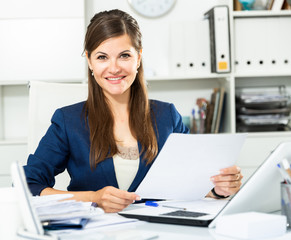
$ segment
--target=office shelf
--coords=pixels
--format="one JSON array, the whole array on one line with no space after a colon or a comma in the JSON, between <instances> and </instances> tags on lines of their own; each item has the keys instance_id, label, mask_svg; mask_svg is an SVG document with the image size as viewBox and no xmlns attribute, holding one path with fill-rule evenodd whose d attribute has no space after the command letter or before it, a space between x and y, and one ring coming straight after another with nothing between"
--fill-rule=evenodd
<instances>
[{"instance_id":1,"label":"office shelf","mask_svg":"<svg viewBox=\"0 0 291 240\"><path fill-rule=\"evenodd\" d=\"M227 79L232 75L228 74L214 74L209 73L209 74L191 75L172 76L159 76L149 77L145 79L148 81L171 81L188 80L206 79Z\"/></svg>"},{"instance_id":2,"label":"office shelf","mask_svg":"<svg viewBox=\"0 0 291 240\"><path fill-rule=\"evenodd\" d=\"M28 85L29 81L24 80L12 81L2 81L4 80L0 81L0 86L5 86L12 85L16 86L14 85Z\"/></svg>"},{"instance_id":3,"label":"office shelf","mask_svg":"<svg viewBox=\"0 0 291 240\"><path fill-rule=\"evenodd\" d=\"M277 72L279 71L273 72L268 72L264 71L260 72L259 71L255 72L250 72L244 71L246 72L238 72L234 73L234 77L237 78L251 78L268 77L287 77L291 76L291 72L289 71L283 71ZM291 69L291 65L290 63L290 67Z\"/></svg>"},{"instance_id":4,"label":"office shelf","mask_svg":"<svg viewBox=\"0 0 291 240\"><path fill-rule=\"evenodd\" d=\"M265 10L255 11L257 10L253 10L251 11L233 11L232 14L233 18L253 18L270 17L290 17L291 15L291 10L272 11Z\"/></svg>"},{"instance_id":5,"label":"office shelf","mask_svg":"<svg viewBox=\"0 0 291 240\"><path fill-rule=\"evenodd\" d=\"M248 133L249 137L258 138L264 138L275 137L279 137L290 138L290 142L291 140L291 131L277 131L273 132L258 132Z\"/></svg>"},{"instance_id":6,"label":"office shelf","mask_svg":"<svg viewBox=\"0 0 291 240\"><path fill-rule=\"evenodd\" d=\"M22 138L20 139L0 139L0 146L9 145L26 145L27 143L27 138Z\"/></svg>"}]
</instances>

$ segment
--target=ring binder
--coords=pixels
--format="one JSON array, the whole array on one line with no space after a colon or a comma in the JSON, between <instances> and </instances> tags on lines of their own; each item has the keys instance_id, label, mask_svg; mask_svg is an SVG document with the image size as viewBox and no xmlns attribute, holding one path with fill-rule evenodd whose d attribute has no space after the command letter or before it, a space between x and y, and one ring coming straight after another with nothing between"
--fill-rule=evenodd
<instances>
[{"instance_id":1,"label":"ring binder","mask_svg":"<svg viewBox=\"0 0 291 240\"><path fill-rule=\"evenodd\" d=\"M211 72L222 73L227 73L231 71L230 45L230 40L229 17L229 11L228 6L220 5L222 6L216 6L211 9L203 15L209 18L210 41L211 59Z\"/></svg>"}]
</instances>

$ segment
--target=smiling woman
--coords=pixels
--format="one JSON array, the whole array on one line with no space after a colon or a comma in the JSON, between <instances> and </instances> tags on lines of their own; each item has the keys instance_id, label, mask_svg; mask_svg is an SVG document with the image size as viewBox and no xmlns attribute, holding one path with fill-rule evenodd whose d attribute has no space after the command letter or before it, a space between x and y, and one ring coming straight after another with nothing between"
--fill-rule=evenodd
<instances>
[{"instance_id":1,"label":"smiling woman","mask_svg":"<svg viewBox=\"0 0 291 240\"><path fill-rule=\"evenodd\" d=\"M141 35L138 24L133 18L126 13L119 10L113 10L108 12L102 12L95 15L92 19L87 29L87 33L85 37L85 51L88 62L88 73L93 73L88 75L89 95L85 107L88 114L88 120L90 127L91 148L90 153L91 167L96 167L97 164L105 158L115 156L118 152L118 145L129 147L137 147L137 141L139 141L145 153L145 157L149 163L154 159L157 153L157 141L153 127L146 87L143 75L143 69L141 56L142 48ZM101 143L100 139L105 139Z\"/></svg>"},{"instance_id":2,"label":"smiling woman","mask_svg":"<svg viewBox=\"0 0 291 240\"><path fill-rule=\"evenodd\" d=\"M72 193L75 200L95 202L107 212L118 212L125 208L140 197L134 193L152 165L168 137L172 133L188 133L189 131L182 121L182 117L177 111L173 104L148 99L146 85L143 74L141 33L137 21L121 10L111 10L98 13L92 18L88 26L84 44L86 56L88 63L88 99L83 102L57 109L52 118L52 123L47 132L40 142L36 152L29 156L28 163L25 169L27 179L31 192L35 195L40 195L64 193ZM234 166L222 170L220 174L211 178L216 188L208 195L214 197L221 197L236 193L240 187L242 176L238 167ZM55 176L64 171L66 168L71 178L68 192L54 189ZM188 159L192 161L196 159Z\"/></svg>"}]
</instances>

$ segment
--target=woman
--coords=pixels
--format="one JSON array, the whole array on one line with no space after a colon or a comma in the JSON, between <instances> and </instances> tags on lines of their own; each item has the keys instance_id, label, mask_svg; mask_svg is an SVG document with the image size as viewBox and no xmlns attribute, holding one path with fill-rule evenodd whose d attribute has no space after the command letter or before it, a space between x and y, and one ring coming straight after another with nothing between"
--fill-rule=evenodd
<instances>
[{"instance_id":1,"label":"woman","mask_svg":"<svg viewBox=\"0 0 291 240\"><path fill-rule=\"evenodd\" d=\"M67 192L54 189L55 176L67 169L72 179L67 190L74 195L72 199L95 202L107 212L118 212L140 198L134 192L146 174L170 134L174 132L181 133L188 133L188 129L184 126L180 115L172 104L157 101L149 100L143 75L141 34L137 21L126 13L119 10L111 10L96 14L90 21L85 38L85 51L88 64L88 101L57 109L52 118L52 123L46 134L42 139L35 153L29 156L28 163L25 170L29 186L33 195L42 195L63 193ZM221 170L221 174L212 178L215 188L207 195L213 197L223 197L236 193L240 188L242 176L238 167L234 166Z\"/></svg>"}]
</instances>

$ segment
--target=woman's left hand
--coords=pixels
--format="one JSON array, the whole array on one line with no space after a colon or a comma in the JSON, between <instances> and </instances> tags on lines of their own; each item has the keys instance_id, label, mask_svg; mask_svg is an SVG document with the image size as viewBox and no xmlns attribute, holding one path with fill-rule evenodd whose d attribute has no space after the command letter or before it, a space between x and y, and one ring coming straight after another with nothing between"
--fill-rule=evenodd
<instances>
[{"instance_id":1,"label":"woman's left hand","mask_svg":"<svg viewBox=\"0 0 291 240\"><path fill-rule=\"evenodd\" d=\"M220 174L215 176L211 177L210 181L211 180L215 186L214 190L218 195L227 196L233 195L239 191L241 184L241 180L243 177L242 173L241 175L241 170L239 167L235 166L230 166L232 167L225 168L220 170Z\"/></svg>"}]
</instances>

